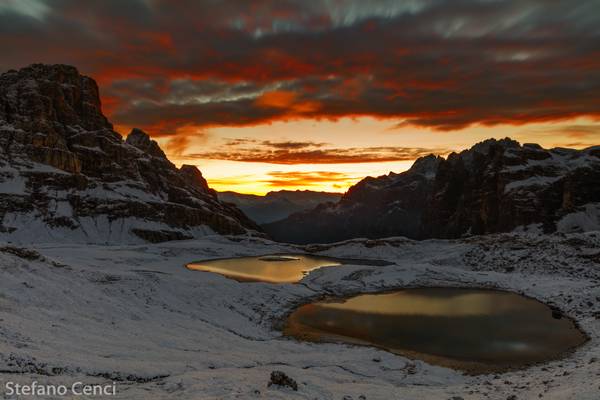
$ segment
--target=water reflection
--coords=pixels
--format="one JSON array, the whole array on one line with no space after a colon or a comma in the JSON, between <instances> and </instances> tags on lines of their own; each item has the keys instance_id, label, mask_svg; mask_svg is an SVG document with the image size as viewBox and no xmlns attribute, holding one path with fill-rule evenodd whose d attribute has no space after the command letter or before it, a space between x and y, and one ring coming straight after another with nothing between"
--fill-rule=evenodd
<instances>
[{"instance_id":1,"label":"water reflection","mask_svg":"<svg viewBox=\"0 0 600 400\"><path fill-rule=\"evenodd\" d=\"M288 283L300 281L306 273L318 268L341 265L343 260L338 260L333 258L309 255L288 254L273 255L210 260L188 264L188 269L218 273L240 281L256 281L276 283Z\"/></svg>"},{"instance_id":2,"label":"water reflection","mask_svg":"<svg viewBox=\"0 0 600 400\"><path fill-rule=\"evenodd\" d=\"M300 307L289 318L284 333L298 338L315 341L324 340L334 340L375 345L403 355L424 359L430 362L474 372L487 372L503 370L555 358L565 351L585 342L586 338L568 318L556 319L552 317L552 310L540 302L512 293L487 290L430 288L426 289L410 289L382 294L362 295L340 301L318 302Z\"/></svg>"}]
</instances>

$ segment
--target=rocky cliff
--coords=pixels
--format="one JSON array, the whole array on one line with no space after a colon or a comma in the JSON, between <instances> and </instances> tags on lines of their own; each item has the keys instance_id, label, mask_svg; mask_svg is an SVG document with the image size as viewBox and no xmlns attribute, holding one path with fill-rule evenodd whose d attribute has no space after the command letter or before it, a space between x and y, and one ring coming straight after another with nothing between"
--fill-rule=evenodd
<instances>
[{"instance_id":1,"label":"rocky cliff","mask_svg":"<svg viewBox=\"0 0 600 400\"><path fill-rule=\"evenodd\" d=\"M276 240L300 243L329 242L358 237L376 238L392 236L404 236L417 239L436 238L456 238L461 236L511 231L515 229L526 229L543 232L600 229L600 146L581 150L558 148L548 150L534 144L521 144L509 139L498 140L490 139L460 153L453 153L446 159L432 155L417 160L409 171L398 174L365 178L350 189L338 203L322 205L310 211L295 214L281 221L265 225L265 230Z\"/></svg>"},{"instance_id":2,"label":"rocky cliff","mask_svg":"<svg viewBox=\"0 0 600 400\"><path fill-rule=\"evenodd\" d=\"M140 129L134 129L124 141L102 113L97 84L93 79L80 75L74 67L63 65L46 65L36 64L17 71L12 70L0 75L0 237L9 241L62 240L96 243L122 243L190 238L207 233L240 234L261 230L234 206L220 202L196 167L184 166L179 169L169 161L156 142Z\"/></svg>"}]
</instances>

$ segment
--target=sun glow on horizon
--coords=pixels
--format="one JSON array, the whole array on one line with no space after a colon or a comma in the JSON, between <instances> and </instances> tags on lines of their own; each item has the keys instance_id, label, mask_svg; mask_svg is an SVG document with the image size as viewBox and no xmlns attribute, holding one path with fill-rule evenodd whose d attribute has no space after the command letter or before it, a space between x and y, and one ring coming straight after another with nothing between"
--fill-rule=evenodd
<instances>
[{"instance_id":1,"label":"sun glow on horizon","mask_svg":"<svg viewBox=\"0 0 600 400\"><path fill-rule=\"evenodd\" d=\"M600 143L600 67L597 35L600 18L596 2L467 0L458 7L451 0L371 1L279 1L244 2L143 0L127 2L78 2L74 0L0 0L0 18L3 22L1 73L35 63L71 65L97 83L102 111L118 132L126 134L135 126L156 139L173 163L197 165L214 188L258 194L280 189L310 189L342 192L361 178L406 170L415 159L430 153L443 155L468 148L484 139L510 137L523 143L580 148Z\"/></svg>"},{"instance_id":2,"label":"sun glow on horizon","mask_svg":"<svg viewBox=\"0 0 600 400\"><path fill-rule=\"evenodd\" d=\"M202 172L211 187L218 191L235 191L241 193L263 195L270 191L285 190L308 190L345 193L348 188L367 176L379 176L391 172L398 173L407 170L419 156L431 153L444 156L453 151L461 151L485 139L510 137L522 143L535 142L547 148L558 147L584 148L594 144L595 137L600 137L600 124L593 119L581 118L556 123L541 123L521 125L473 126L456 131L440 131L399 125L393 121L366 117L354 118L342 118L336 121L306 119L244 127L220 127L207 130L201 136L191 136L183 153L169 154L169 138L158 138L159 142L167 151L169 157L176 165L189 164L196 165ZM406 159L377 161L379 156L386 157L393 149L422 149L418 156L412 157L408 150ZM338 162L337 158L354 160L350 162Z\"/></svg>"}]
</instances>

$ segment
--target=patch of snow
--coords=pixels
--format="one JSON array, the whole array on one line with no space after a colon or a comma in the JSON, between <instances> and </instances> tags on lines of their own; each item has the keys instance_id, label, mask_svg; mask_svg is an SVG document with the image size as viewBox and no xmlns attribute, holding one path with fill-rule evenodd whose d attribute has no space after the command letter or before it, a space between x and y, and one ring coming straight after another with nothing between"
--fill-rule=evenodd
<instances>
[{"instance_id":1,"label":"patch of snow","mask_svg":"<svg viewBox=\"0 0 600 400\"><path fill-rule=\"evenodd\" d=\"M594 313L600 311L597 285L600 275L597 265L580 255L595 253L600 246L600 236L575 234L532 237L517 235L495 235L458 240L413 241L402 238L389 238L374 246L371 241L355 240L324 246L315 254L347 258L380 258L394 263L387 266L352 265L319 269L308 274L300 284L240 283L217 274L187 270L183 265L198 259L302 252L307 248L270 242L261 238L208 236L197 240L124 246L80 245L69 242L31 245L43 258L28 260L0 251L0 380L7 381L70 384L77 381L108 383L119 379L116 399L324 399L438 399L453 398L503 400L514 394L519 399L569 399L588 400L597 399L600 323ZM524 370L474 377L370 347L328 343L311 343L282 338L276 324L298 305L327 294L337 296L415 286L492 287L521 293L555 305L574 318L592 340L564 358ZM298 392L267 386L271 371L280 369L299 383Z\"/></svg>"},{"instance_id":2,"label":"patch of snow","mask_svg":"<svg viewBox=\"0 0 600 400\"><path fill-rule=\"evenodd\" d=\"M200 226L187 229L175 228L165 224L131 217L127 218L113 219L103 214L93 217L81 217L74 220L76 228L60 226L53 227L48 225L41 215L36 212L32 213L14 213L6 214L1 222L3 226L16 229L11 232L0 233L0 240L20 244L43 243L59 243L64 242L82 244L105 244L109 245L124 244L142 244L146 242L133 233L134 229L158 231L168 231L179 232L187 236L191 236L196 238L216 234L209 226ZM70 216L71 209L61 201L54 203L60 212L55 216Z\"/></svg>"},{"instance_id":3,"label":"patch of snow","mask_svg":"<svg viewBox=\"0 0 600 400\"><path fill-rule=\"evenodd\" d=\"M3 173L0 177L0 194L17 195L23 195L27 194L26 187L27 180L23 177L15 170L10 170L3 167Z\"/></svg>"},{"instance_id":4,"label":"patch of snow","mask_svg":"<svg viewBox=\"0 0 600 400\"><path fill-rule=\"evenodd\" d=\"M106 151L105 153L100 147L96 146L92 147L76 144L71 147L75 148L84 149L84 150L91 151L104 155L106 155Z\"/></svg>"},{"instance_id":5,"label":"patch of snow","mask_svg":"<svg viewBox=\"0 0 600 400\"><path fill-rule=\"evenodd\" d=\"M514 229L513 232L514 233L525 235L539 236L539 235L543 234L543 224L539 223L535 224L532 224L519 226Z\"/></svg>"},{"instance_id":6,"label":"patch of snow","mask_svg":"<svg viewBox=\"0 0 600 400\"><path fill-rule=\"evenodd\" d=\"M0 121L0 130L6 131L23 132L23 130L21 129L15 128L14 126L7 123L3 121Z\"/></svg>"},{"instance_id":7,"label":"patch of snow","mask_svg":"<svg viewBox=\"0 0 600 400\"><path fill-rule=\"evenodd\" d=\"M542 186L546 186L551 184L561 179L561 176L556 177L534 176L523 180L513 181L507 184L504 189L504 192L507 193L511 191L525 187L538 186L536 187Z\"/></svg>"},{"instance_id":8,"label":"patch of snow","mask_svg":"<svg viewBox=\"0 0 600 400\"><path fill-rule=\"evenodd\" d=\"M26 172L41 173L48 173L64 175L71 175L71 173L54 167L50 165L27 160L29 161L25 168L23 172L28 173Z\"/></svg>"},{"instance_id":9,"label":"patch of snow","mask_svg":"<svg viewBox=\"0 0 600 400\"><path fill-rule=\"evenodd\" d=\"M579 232L600 231L600 203L590 203L582 207L582 210L568 214L561 218L557 223L557 230L561 232Z\"/></svg>"},{"instance_id":10,"label":"patch of snow","mask_svg":"<svg viewBox=\"0 0 600 400\"><path fill-rule=\"evenodd\" d=\"M518 165L508 166L503 169L503 172L513 173L533 168L541 168L555 171L559 171L564 174L578 168L586 168L595 163L600 163L600 159L590 154L590 153L593 148L587 149L582 153L578 153L576 150L555 148L549 151L550 157L545 159L538 160L534 159L527 160L527 163Z\"/></svg>"},{"instance_id":11,"label":"patch of snow","mask_svg":"<svg viewBox=\"0 0 600 400\"><path fill-rule=\"evenodd\" d=\"M120 181L122 182L99 184L91 189L87 189L77 192L83 197L106 200L130 200L134 199L144 203L155 202L161 202L167 199L165 194L159 195L151 193L144 189L139 183L131 181Z\"/></svg>"},{"instance_id":12,"label":"patch of snow","mask_svg":"<svg viewBox=\"0 0 600 400\"><path fill-rule=\"evenodd\" d=\"M51 200L50 203L50 207L54 212L54 214L58 217L72 217L73 215L73 209L71 205L68 201L60 200Z\"/></svg>"}]
</instances>

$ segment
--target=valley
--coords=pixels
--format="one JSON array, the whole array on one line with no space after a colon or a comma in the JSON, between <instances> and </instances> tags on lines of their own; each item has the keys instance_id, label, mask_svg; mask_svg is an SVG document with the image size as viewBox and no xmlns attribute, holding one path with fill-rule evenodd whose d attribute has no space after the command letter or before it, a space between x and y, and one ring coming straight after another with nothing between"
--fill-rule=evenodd
<instances>
[{"instance_id":1,"label":"valley","mask_svg":"<svg viewBox=\"0 0 600 400\"><path fill-rule=\"evenodd\" d=\"M0 356L0 376L3 380L69 384L76 380L98 384L117 383L117 399L179 398L339 399L344 397L378 399L399 397L428 399L451 398L504 400L509 396L561 400L565 398L594 399L598 390L600 322L600 271L596 260L600 237L594 234L533 235L504 234L450 241L442 240L413 241L401 237L377 241L353 240L332 245L308 246L283 245L258 238L208 236L201 239L154 244L119 246L63 244L30 245L25 248L4 245L0 252ZM283 320L298 306L325 296L346 296L401 288L426 286L488 288L507 290L540 300L573 318L590 340L560 360L500 374L469 375L370 347L343 344L299 342L282 336ZM375 257L392 263L386 266L347 265L314 270L296 284L281 284L240 282L215 274L187 270L184 265L192 260L274 253L306 253L322 256L356 259ZM276 386L267 387L271 371L280 370L298 382L298 391Z\"/></svg>"}]
</instances>

